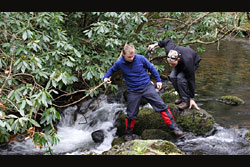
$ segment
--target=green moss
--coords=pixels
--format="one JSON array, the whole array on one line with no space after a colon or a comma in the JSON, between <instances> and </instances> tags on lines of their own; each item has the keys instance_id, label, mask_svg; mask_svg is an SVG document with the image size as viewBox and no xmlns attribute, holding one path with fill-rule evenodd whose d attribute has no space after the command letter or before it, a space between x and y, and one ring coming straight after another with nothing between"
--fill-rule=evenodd
<instances>
[{"instance_id":1,"label":"green moss","mask_svg":"<svg viewBox=\"0 0 250 167\"><path fill-rule=\"evenodd\" d=\"M138 114L137 119L135 123L135 125L134 132L139 135L141 135L144 130L147 129L160 129L166 131L168 128L161 116L159 112L156 112L152 110L152 112L148 112L147 110L143 109L141 109Z\"/></svg>"},{"instance_id":2,"label":"green moss","mask_svg":"<svg viewBox=\"0 0 250 167\"><path fill-rule=\"evenodd\" d=\"M142 132L146 129L160 129L164 131L169 132L169 130L167 126L161 116L159 112L155 112L152 108L145 107L145 108L140 109L135 122L134 130L133 132L138 135L141 136ZM125 119L126 115L124 114L123 114L118 118L117 125L117 135L120 136L124 135L125 131Z\"/></svg>"},{"instance_id":3,"label":"green moss","mask_svg":"<svg viewBox=\"0 0 250 167\"><path fill-rule=\"evenodd\" d=\"M177 153L181 153L177 146L170 142L166 142L168 141L164 142L161 143L159 142L154 142L151 146L152 148L160 151L166 153L164 154Z\"/></svg>"},{"instance_id":4,"label":"green moss","mask_svg":"<svg viewBox=\"0 0 250 167\"><path fill-rule=\"evenodd\" d=\"M248 131L245 135L245 139L250 141L250 131Z\"/></svg>"},{"instance_id":5,"label":"green moss","mask_svg":"<svg viewBox=\"0 0 250 167\"><path fill-rule=\"evenodd\" d=\"M161 97L166 104L169 104L174 103L174 102L179 96L177 92L173 89L171 89L171 90L162 94Z\"/></svg>"},{"instance_id":6,"label":"green moss","mask_svg":"<svg viewBox=\"0 0 250 167\"><path fill-rule=\"evenodd\" d=\"M149 107L145 107L139 110L139 114L149 114L154 111L154 109Z\"/></svg>"},{"instance_id":7,"label":"green moss","mask_svg":"<svg viewBox=\"0 0 250 167\"><path fill-rule=\"evenodd\" d=\"M142 139L146 140L151 139L157 139L170 140L172 137L169 133L160 129L145 129L142 133L141 135Z\"/></svg>"},{"instance_id":8,"label":"green moss","mask_svg":"<svg viewBox=\"0 0 250 167\"><path fill-rule=\"evenodd\" d=\"M236 96L222 96L217 100L220 102L231 105L235 105L244 104L244 101L238 97Z\"/></svg>"},{"instance_id":9,"label":"green moss","mask_svg":"<svg viewBox=\"0 0 250 167\"><path fill-rule=\"evenodd\" d=\"M170 142L165 140L131 140L133 141L128 141L119 145L116 145L114 146L109 150L103 153L105 155L170 155L168 154L175 155L183 155L184 153L179 150L177 146Z\"/></svg>"},{"instance_id":10,"label":"green moss","mask_svg":"<svg viewBox=\"0 0 250 167\"><path fill-rule=\"evenodd\" d=\"M212 130L214 126L215 121L213 117L209 117L205 114L197 111L195 110L190 110L190 113L186 114L187 115L179 116L176 120L177 124L185 131L187 131L195 133L198 135L204 135Z\"/></svg>"}]
</instances>

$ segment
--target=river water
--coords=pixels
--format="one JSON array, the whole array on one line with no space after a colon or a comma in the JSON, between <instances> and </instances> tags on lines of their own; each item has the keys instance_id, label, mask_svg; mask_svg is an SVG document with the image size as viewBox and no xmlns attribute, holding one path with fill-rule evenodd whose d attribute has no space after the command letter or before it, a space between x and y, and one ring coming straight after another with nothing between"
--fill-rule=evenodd
<instances>
[{"instance_id":1,"label":"river water","mask_svg":"<svg viewBox=\"0 0 250 167\"><path fill-rule=\"evenodd\" d=\"M250 154L250 142L244 139L244 135L250 128L250 41L239 39L230 40L224 40L220 42L220 49L217 51L217 45L215 44L205 46L206 52L199 54L202 58L199 68L196 73L196 102L215 118L217 131L214 135L206 137L197 136L178 140L174 143L186 154L199 155L212 155L216 154L231 155L237 155L241 154L246 155ZM52 147L55 154L77 155L92 152L99 154L111 148L112 141L116 136L116 131L115 122L120 112L124 112L126 109L125 103L117 102L108 103L105 97L97 109L89 112L85 115L88 123L81 114L78 114L76 122L73 122L73 114L77 106L67 108L60 122L57 126L60 141L57 145ZM12 155L21 154L49 154L45 149L36 149L30 139L20 142L14 140L14 143L0 147L0 154L8 154ZM230 106L216 101L221 95L234 95L243 99L245 104L237 106ZM104 141L99 145L92 140L91 133L99 129L103 129L105 136ZM84 109L90 101L86 101L82 106Z\"/></svg>"},{"instance_id":2,"label":"river water","mask_svg":"<svg viewBox=\"0 0 250 167\"><path fill-rule=\"evenodd\" d=\"M203 105L202 107L213 115L217 123L224 127L241 127L250 128L250 41L239 39L235 39L233 40L225 40L221 42L219 51L216 49L217 45L215 44L206 46L206 52L200 54L203 60L201 61L200 66L196 74L196 90L198 95L197 99L200 100ZM219 103L215 101L215 100L224 95L234 95L239 97L245 101L245 105L233 106Z\"/></svg>"},{"instance_id":3,"label":"river water","mask_svg":"<svg viewBox=\"0 0 250 167\"><path fill-rule=\"evenodd\" d=\"M217 131L214 135L207 137L200 137L177 141L175 144L183 151L187 154L196 154L229 155L250 154L250 142L244 139L245 134L250 128L250 41L242 39L227 39L220 42L219 50L217 50L217 44L213 44L204 46L206 50L204 53L200 53L202 60L200 66L196 72L196 95L195 99L199 106L200 106L213 116L217 125ZM217 102L216 99L225 95L232 95L237 96L245 101L245 104L237 106L233 106ZM166 71L170 70L168 67Z\"/></svg>"}]
</instances>

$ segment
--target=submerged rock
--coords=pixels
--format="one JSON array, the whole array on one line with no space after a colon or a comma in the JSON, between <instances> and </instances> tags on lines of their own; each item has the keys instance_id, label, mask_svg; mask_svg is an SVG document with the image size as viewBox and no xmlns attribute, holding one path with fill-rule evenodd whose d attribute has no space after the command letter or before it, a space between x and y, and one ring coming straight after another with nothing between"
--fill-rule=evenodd
<instances>
[{"instance_id":1,"label":"submerged rock","mask_svg":"<svg viewBox=\"0 0 250 167\"><path fill-rule=\"evenodd\" d=\"M244 104L244 101L238 97L236 96L222 96L218 99L215 99L219 102L220 102L230 105L237 105Z\"/></svg>"},{"instance_id":2,"label":"submerged rock","mask_svg":"<svg viewBox=\"0 0 250 167\"><path fill-rule=\"evenodd\" d=\"M177 146L171 142L164 140L132 140L121 144L115 145L109 150L108 151L101 153L104 155L184 155L184 153L183 152L179 150Z\"/></svg>"}]
</instances>

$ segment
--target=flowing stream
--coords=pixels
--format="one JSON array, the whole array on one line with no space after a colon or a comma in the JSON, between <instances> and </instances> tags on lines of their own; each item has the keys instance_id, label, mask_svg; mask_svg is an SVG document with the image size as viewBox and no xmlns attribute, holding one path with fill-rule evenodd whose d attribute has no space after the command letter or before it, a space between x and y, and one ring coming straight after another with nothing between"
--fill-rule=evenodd
<instances>
[{"instance_id":1,"label":"flowing stream","mask_svg":"<svg viewBox=\"0 0 250 167\"><path fill-rule=\"evenodd\" d=\"M250 155L250 142L244 139L246 132L250 130L250 45L250 41L239 39L224 40L220 42L220 50L217 50L217 45L215 44L205 46L206 52L200 54L202 58L199 69L196 73L196 102L204 109L214 117L217 125L216 127L217 131L214 135L205 137L195 136L191 135L184 138L184 140L180 138L175 143L179 148L187 154L198 155L212 155L216 154L231 155ZM99 154L111 148L112 141L116 136L116 130L115 123L119 113L125 111L127 106L122 102L107 102L107 98L104 98L97 109L86 113L86 121L81 114L77 114L77 121L73 122L74 111L78 108L76 106L68 107L64 113L62 119L57 126L60 141L57 145L52 147L55 154L77 155L92 152ZM36 149L30 139L20 142L14 141L14 143L0 147L0 154L49 154L45 149ZM239 97L245 101L245 104L237 106L232 106L217 102L216 99L224 95L234 95ZM96 143L92 140L91 133L100 129L104 131L104 141L100 144ZM86 107L89 101L82 104L82 108ZM167 74L170 72L166 70Z\"/></svg>"},{"instance_id":2,"label":"flowing stream","mask_svg":"<svg viewBox=\"0 0 250 167\"><path fill-rule=\"evenodd\" d=\"M68 107L63 113L62 118L57 126L57 135L61 141L56 145L51 147L54 153L57 154L75 155L86 154L92 152L99 154L111 148L111 144L113 140L116 135L116 130L115 123L120 111L123 112L125 108L124 104L112 103L107 103L106 98L100 103L99 107L94 111L90 111L85 114L85 119L82 114L77 114L76 120L74 123L74 113L78 107L76 106ZM39 154L50 154L45 148L40 149L35 148L30 138L21 142L15 141L4 148L0 148L0 154L14 155ZM92 131L93 132L97 130L104 130L104 141L100 144L94 142L91 136ZM82 108L86 107L90 101L87 101L82 104ZM95 103L92 104L95 105Z\"/></svg>"}]
</instances>

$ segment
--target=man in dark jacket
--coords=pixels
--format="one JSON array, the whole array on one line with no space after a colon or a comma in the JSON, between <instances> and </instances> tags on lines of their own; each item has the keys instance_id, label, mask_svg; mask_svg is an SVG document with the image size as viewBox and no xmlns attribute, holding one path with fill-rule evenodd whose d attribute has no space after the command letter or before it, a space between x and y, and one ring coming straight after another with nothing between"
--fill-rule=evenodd
<instances>
[{"instance_id":1,"label":"man in dark jacket","mask_svg":"<svg viewBox=\"0 0 250 167\"><path fill-rule=\"evenodd\" d=\"M122 74L126 82L127 90L127 115L125 119L125 128L127 136L132 136L134 126L137 115L139 110L139 106L142 98L143 97L149 102L156 112L160 112L161 115L165 122L175 135L179 136L183 134L181 130L179 130L174 120L174 118L170 110L167 105L163 101L159 95L156 91L154 85L151 83L149 74L147 73L147 69L153 75L157 83L156 84L158 89L162 89L162 84L161 79L159 74L153 65L142 55L135 54L135 49L133 45L126 44L123 49L123 56L115 62L115 63L106 73L103 78L105 83L110 84L111 82L109 78L114 73L120 70L122 71Z\"/></svg>"},{"instance_id":2,"label":"man in dark jacket","mask_svg":"<svg viewBox=\"0 0 250 167\"><path fill-rule=\"evenodd\" d=\"M164 39L166 40L161 40L154 44L148 46L148 49L151 50L157 46L166 48L165 49L166 55L168 56L167 59L171 67L173 67L172 71L170 74L170 79L175 89L178 93L180 98L176 99L175 104L179 104L178 108L182 110L182 109L191 108L193 105L196 109L200 110L198 106L195 102L194 100L195 90L195 72L197 69L201 60L200 56L192 49L190 48L178 46L174 44L173 40L169 39Z\"/></svg>"}]
</instances>

